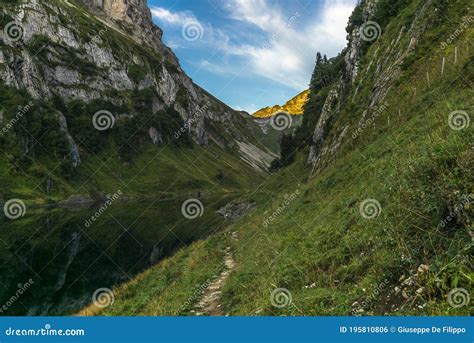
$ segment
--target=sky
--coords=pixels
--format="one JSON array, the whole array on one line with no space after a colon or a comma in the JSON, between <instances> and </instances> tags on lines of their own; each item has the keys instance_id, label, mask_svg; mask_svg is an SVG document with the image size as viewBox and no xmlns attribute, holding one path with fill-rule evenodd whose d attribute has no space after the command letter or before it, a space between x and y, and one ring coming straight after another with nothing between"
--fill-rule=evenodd
<instances>
[{"instance_id":1,"label":"sky","mask_svg":"<svg viewBox=\"0 0 474 343\"><path fill-rule=\"evenodd\" d=\"M330 57L337 55L346 45L346 36L345 27L357 0L147 0L152 12L154 22L164 30L163 40L176 54L184 71L199 85L235 109L252 113L259 109L270 105L283 104L297 94L307 88L314 66L317 51Z\"/></svg>"}]
</instances>

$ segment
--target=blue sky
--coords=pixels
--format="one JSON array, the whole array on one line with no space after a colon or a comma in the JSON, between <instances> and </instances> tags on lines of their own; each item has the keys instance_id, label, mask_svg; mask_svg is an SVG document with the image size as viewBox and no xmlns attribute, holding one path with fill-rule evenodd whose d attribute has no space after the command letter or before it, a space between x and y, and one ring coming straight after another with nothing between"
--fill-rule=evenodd
<instances>
[{"instance_id":1,"label":"blue sky","mask_svg":"<svg viewBox=\"0 0 474 343\"><path fill-rule=\"evenodd\" d=\"M307 88L314 65L316 52L320 51L330 57L335 56L346 44L345 26L357 0L148 0L155 21L164 31L163 41L172 48L179 59L182 67L195 82L226 103L236 109L252 112L267 105L282 104L298 93Z\"/></svg>"}]
</instances>

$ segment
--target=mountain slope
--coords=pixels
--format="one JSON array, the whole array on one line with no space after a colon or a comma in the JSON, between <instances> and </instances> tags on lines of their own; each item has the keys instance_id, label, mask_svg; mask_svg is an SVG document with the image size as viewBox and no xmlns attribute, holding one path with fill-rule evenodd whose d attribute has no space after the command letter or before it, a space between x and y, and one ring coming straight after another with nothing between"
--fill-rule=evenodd
<instances>
[{"instance_id":1,"label":"mountain slope","mask_svg":"<svg viewBox=\"0 0 474 343\"><path fill-rule=\"evenodd\" d=\"M84 166L99 155L113 159L114 164L133 165L142 154L150 149L158 154L164 146L183 150L215 148L217 169L224 170L228 167L219 160L218 154L236 156L250 167L238 165L237 169L248 170L249 175L256 173L250 168L257 168L259 174L263 174L273 158L266 148L248 134L254 124L212 96L194 83L181 69L175 54L161 42L162 31L152 23L150 13L145 0L83 1L3 1L0 16L2 30L0 38L0 68L3 115L1 119L2 134L0 139L6 179L21 178L21 174L32 175L31 183L36 185L54 180L53 192L59 197L70 194L70 189L84 174L95 179L95 174ZM30 197L43 197L42 187L34 187L34 194L5 187L6 197L15 194Z\"/></svg>"},{"instance_id":2,"label":"mountain slope","mask_svg":"<svg viewBox=\"0 0 474 343\"><path fill-rule=\"evenodd\" d=\"M293 115L299 115L303 113L304 106L308 99L309 91L305 90L286 102L283 106L277 105L272 106L263 108L257 111L253 115L253 117L258 118L266 118L271 116L280 111L286 112Z\"/></svg>"},{"instance_id":3,"label":"mountain slope","mask_svg":"<svg viewBox=\"0 0 474 343\"><path fill-rule=\"evenodd\" d=\"M296 162L267 180L250 195L259 205L249 216L240 220L226 231L196 243L147 271L135 280L115 289L116 302L105 309L89 308L85 313L105 315L192 315L193 304L199 301L200 290L222 271L222 252L229 246L238 265L226 283L221 297L224 313L235 315L469 315L473 281L473 182L474 158L472 146L474 135L471 124L474 74L472 42L474 31L467 23L461 31L458 24L472 22L473 14L469 1L406 0L398 1L361 1L348 24L349 41L336 77L311 96L314 106L304 115L312 138L307 146L303 144ZM369 22L377 22L375 38L361 35ZM237 232L238 241L231 241L232 232Z\"/></svg>"}]
</instances>

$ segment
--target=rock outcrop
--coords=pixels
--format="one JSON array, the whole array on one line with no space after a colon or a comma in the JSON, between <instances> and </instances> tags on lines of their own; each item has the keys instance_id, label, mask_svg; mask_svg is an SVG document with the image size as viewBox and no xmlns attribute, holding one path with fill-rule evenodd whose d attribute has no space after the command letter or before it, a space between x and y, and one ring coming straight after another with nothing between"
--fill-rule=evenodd
<instances>
[{"instance_id":1,"label":"rock outcrop","mask_svg":"<svg viewBox=\"0 0 474 343\"><path fill-rule=\"evenodd\" d=\"M376 49L369 58L369 64L364 70L360 70L360 61L366 55L367 46L375 42L384 33L378 24L370 20L377 8L378 0L367 0L360 3L360 18L362 23L353 23L354 18L349 23L348 45L344 52L344 68L338 80L332 85L315 127L307 163L312 168L313 172L318 170L337 152L347 136L349 128L346 124L336 132L334 127L340 113L343 108L356 101L361 85L373 82L373 88L367 102L361 105L363 109L355 130L360 127L367 117L375 113L385 106L385 99L392 86L400 78L402 65L415 49L419 37L426 29L426 16L429 12L430 7L434 6L432 0L424 0L418 10L416 15L413 19L409 28L401 25L398 37L389 44L384 51ZM364 35L372 35L370 38Z\"/></svg>"},{"instance_id":2,"label":"rock outcrop","mask_svg":"<svg viewBox=\"0 0 474 343\"><path fill-rule=\"evenodd\" d=\"M156 113L165 108L172 108L177 111L186 125L186 131L198 145L216 144L241 155L243 161L251 161L250 165L260 168L265 165L260 159L273 159L265 147L247 134L254 123L221 102L198 86L183 72L175 55L162 41L162 31L154 24L145 0L69 0L64 2L32 0L27 2L6 6L0 12L3 17L11 19L11 26L18 31L1 30L0 35L0 77L6 85L25 90L34 98L48 101L58 96L63 102L75 101L89 103L98 100L117 106L126 105L123 94L152 89L154 94L150 111ZM62 120L62 130L72 147L74 139L64 128L64 120ZM73 163L80 164L79 151L71 147L71 152L76 158ZM117 113L115 117L126 116L130 117L142 115L137 112L127 113ZM151 129L150 136L154 144L159 144L160 138ZM253 148L243 150L238 148L241 141Z\"/></svg>"}]
</instances>

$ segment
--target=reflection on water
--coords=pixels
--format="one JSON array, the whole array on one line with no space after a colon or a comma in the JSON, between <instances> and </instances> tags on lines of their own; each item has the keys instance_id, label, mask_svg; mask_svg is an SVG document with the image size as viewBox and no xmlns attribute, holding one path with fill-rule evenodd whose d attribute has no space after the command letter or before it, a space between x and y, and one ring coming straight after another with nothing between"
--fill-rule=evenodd
<instances>
[{"instance_id":1,"label":"reflection on water","mask_svg":"<svg viewBox=\"0 0 474 343\"><path fill-rule=\"evenodd\" d=\"M225 223L224 219L215 212L231 200L232 196L220 197L213 199L203 199L204 213L193 220L182 216L181 205L185 199L149 200L138 202L129 202L116 201L105 209L96 208L73 211L62 209L28 211L26 216L18 220L0 219L0 315L54 315L71 314L91 302L92 293L98 288L109 287L127 280L172 253L178 248L221 228ZM97 218L91 222L91 217Z\"/></svg>"}]
</instances>

